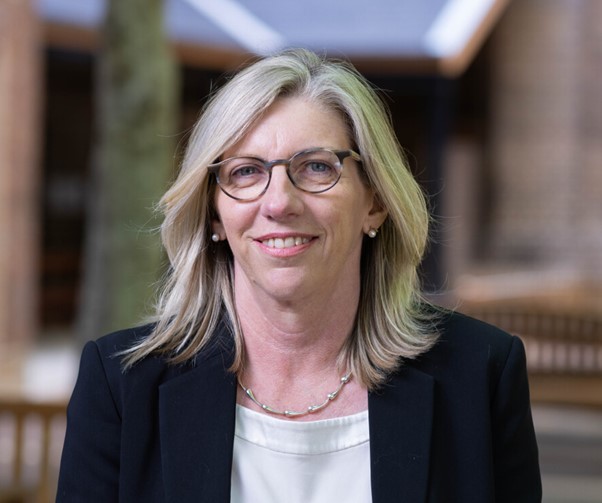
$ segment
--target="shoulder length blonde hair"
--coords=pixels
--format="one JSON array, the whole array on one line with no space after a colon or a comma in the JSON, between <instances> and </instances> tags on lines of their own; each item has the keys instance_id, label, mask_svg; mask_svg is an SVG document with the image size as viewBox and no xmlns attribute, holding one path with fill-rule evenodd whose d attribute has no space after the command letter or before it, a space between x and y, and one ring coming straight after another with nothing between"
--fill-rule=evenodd
<instances>
[{"instance_id":1,"label":"shoulder length blonde hair","mask_svg":"<svg viewBox=\"0 0 602 503\"><path fill-rule=\"evenodd\" d=\"M212 198L216 183L208 176L207 167L240 139L276 99L287 96L300 96L335 110L343 116L349 127L352 140L361 156L367 181L388 211L388 216L376 239L365 238L362 251L360 301L354 330L339 354L339 365L352 371L357 379L372 390L384 382L388 374L399 366L402 358L413 358L429 349L437 339L432 321L419 294L417 268L422 258L427 240L429 217L424 196L409 170L393 131L388 111L367 81L348 62L328 60L306 50L290 50L258 61L239 72L208 100L192 133L179 175L159 204L165 216L160 233L171 265L157 304L155 325L152 334L125 352L124 364L126 368L149 355L159 353L174 363L181 363L192 358L207 345L226 312L235 342L235 355L231 371L240 371L244 360L244 344L233 300L233 258L227 242L211 243Z\"/></svg>"}]
</instances>

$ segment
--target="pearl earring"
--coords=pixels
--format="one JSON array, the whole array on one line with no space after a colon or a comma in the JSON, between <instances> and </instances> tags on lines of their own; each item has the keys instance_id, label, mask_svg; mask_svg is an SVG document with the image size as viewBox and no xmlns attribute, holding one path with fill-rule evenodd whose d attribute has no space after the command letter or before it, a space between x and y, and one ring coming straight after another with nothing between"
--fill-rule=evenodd
<instances>
[{"instance_id":1,"label":"pearl earring","mask_svg":"<svg viewBox=\"0 0 602 503\"><path fill-rule=\"evenodd\" d=\"M375 229L371 228L368 232L368 236L371 238L375 238L377 234L377 229Z\"/></svg>"},{"instance_id":2,"label":"pearl earring","mask_svg":"<svg viewBox=\"0 0 602 503\"><path fill-rule=\"evenodd\" d=\"M211 240L216 243L220 241L220 237L217 233L213 233L211 236Z\"/></svg>"}]
</instances>

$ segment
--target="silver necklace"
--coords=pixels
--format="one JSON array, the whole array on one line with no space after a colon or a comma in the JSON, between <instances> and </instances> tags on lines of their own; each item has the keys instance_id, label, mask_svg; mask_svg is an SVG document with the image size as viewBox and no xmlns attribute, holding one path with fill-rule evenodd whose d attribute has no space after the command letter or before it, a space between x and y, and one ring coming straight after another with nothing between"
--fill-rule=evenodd
<instances>
[{"instance_id":1,"label":"silver necklace","mask_svg":"<svg viewBox=\"0 0 602 503\"><path fill-rule=\"evenodd\" d=\"M260 402L255 396L250 388L246 388L238 378L238 383L247 396L257 405L263 410L271 414L280 415L287 417L294 417L305 416L303 415L314 413L324 408L336 398L346 383L347 384L351 379L351 372L340 378L340 382L338 388L334 391L328 394L324 402L318 405L310 405L305 411L296 411L288 410L280 411Z\"/></svg>"}]
</instances>

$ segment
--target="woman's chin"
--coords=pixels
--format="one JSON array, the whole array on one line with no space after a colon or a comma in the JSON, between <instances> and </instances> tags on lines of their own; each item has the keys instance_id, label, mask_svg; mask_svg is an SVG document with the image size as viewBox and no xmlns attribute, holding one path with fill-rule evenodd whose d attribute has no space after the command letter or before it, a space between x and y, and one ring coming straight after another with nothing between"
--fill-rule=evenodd
<instances>
[{"instance_id":1,"label":"woman's chin","mask_svg":"<svg viewBox=\"0 0 602 503\"><path fill-rule=\"evenodd\" d=\"M312 276L306 272L305 273L289 274L277 274L272 277L266 278L266 280L261 286L265 294L274 300L284 303L291 303L305 299L309 295L314 296L318 296L321 289Z\"/></svg>"}]
</instances>

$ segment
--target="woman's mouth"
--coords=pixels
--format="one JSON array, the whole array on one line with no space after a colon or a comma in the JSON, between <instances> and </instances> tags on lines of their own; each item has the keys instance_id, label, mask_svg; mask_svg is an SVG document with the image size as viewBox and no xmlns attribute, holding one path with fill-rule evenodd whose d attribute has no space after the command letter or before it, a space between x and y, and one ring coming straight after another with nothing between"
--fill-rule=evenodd
<instances>
[{"instance_id":1,"label":"woman's mouth","mask_svg":"<svg viewBox=\"0 0 602 503\"><path fill-rule=\"evenodd\" d=\"M271 238L261 241L263 245L269 248L282 249L291 248L295 246L299 246L308 243L311 239L307 237L294 236L290 236L285 238Z\"/></svg>"}]
</instances>

